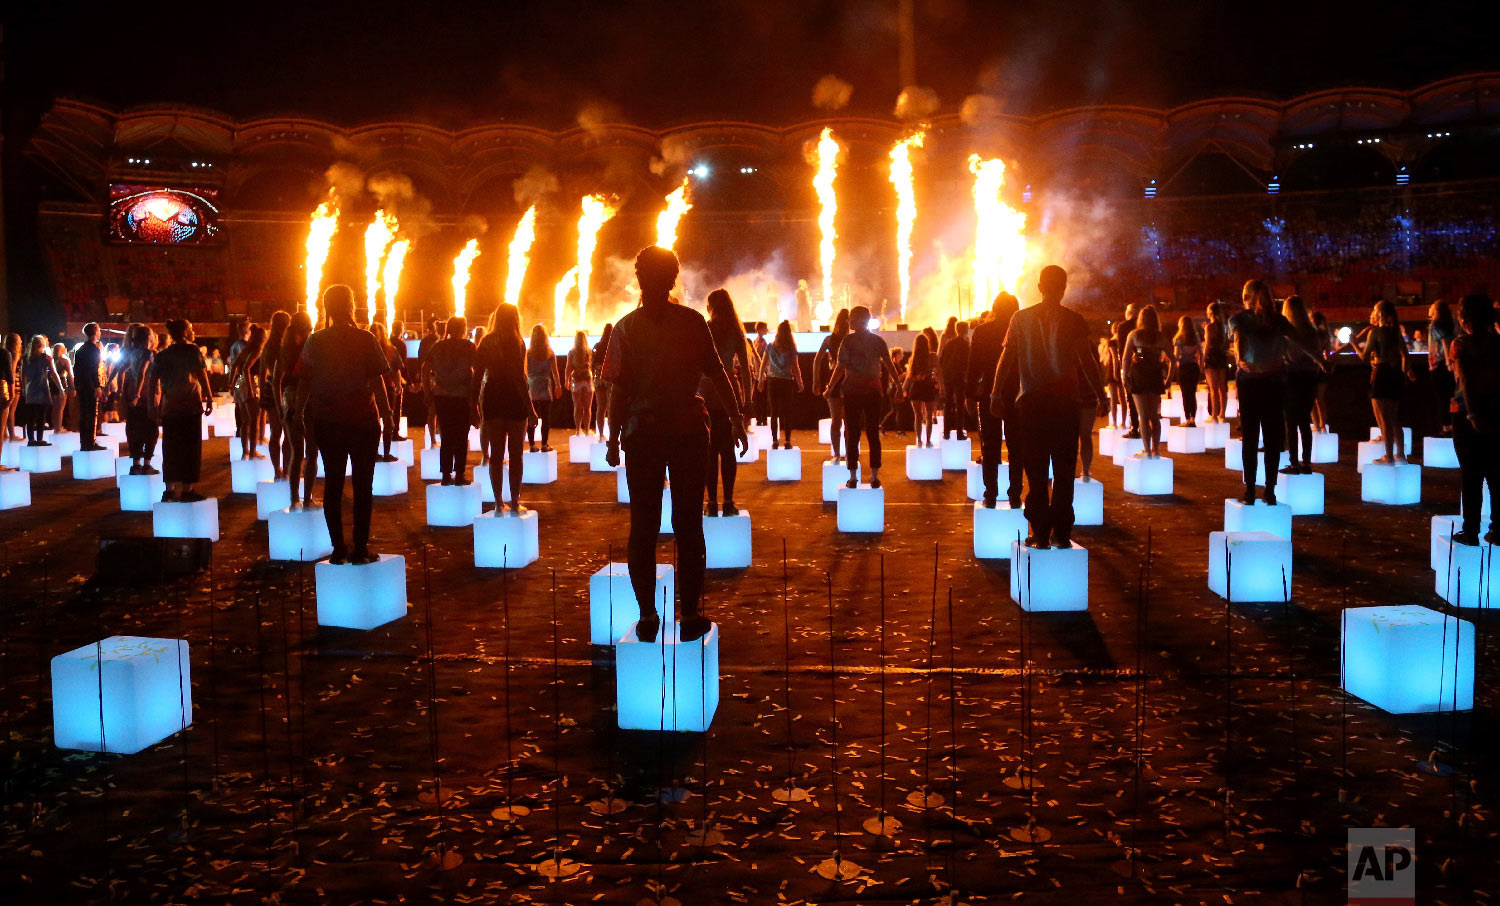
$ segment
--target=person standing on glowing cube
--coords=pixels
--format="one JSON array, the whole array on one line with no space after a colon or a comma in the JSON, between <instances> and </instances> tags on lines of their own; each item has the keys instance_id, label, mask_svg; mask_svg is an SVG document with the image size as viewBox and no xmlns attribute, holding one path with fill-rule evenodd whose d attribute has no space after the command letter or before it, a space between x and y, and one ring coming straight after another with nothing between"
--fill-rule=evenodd
<instances>
[{"instance_id":1,"label":"person standing on glowing cube","mask_svg":"<svg viewBox=\"0 0 1500 906\"><path fill-rule=\"evenodd\" d=\"M1019 309L1019 301L1012 295L1002 291L996 296L988 318L974 330L971 342L967 380L971 398L978 404L981 470L984 486L983 500L985 508L995 508L998 496L998 469L1002 460L1002 445L1008 439L1011 445L1007 474L1007 498L1012 509L1020 509L1023 483L1022 460L1014 436L1014 422L1008 423L1003 413L993 413L989 404L994 377L1012 317Z\"/></svg>"},{"instance_id":2,"label":"person standing on glowing cube","mask_svg":"<svg viewBox=\"0 0 1500 906\"><path fill-rule=\"evenodd\" d=\"M213 399L208 370L200 348L195 344L192 326L187 319L168 319L166 327L172 343L156 355L148 369L144 396L152 419L162 426L163 478L166 486L162 498L163 502L196 502L205 499L194 487L201 477L202 445L202 418L213 411Z\"/></svg>"},{"instance_id":3,"label":"person standing on glowing cube","mask_svg":"<svg viewBox=\"0 0 1500 906\"><path fill-rule=\"evenodd\" d=\"M882 459L880 427L885 396L884 378L894 385L899 385L902 378L892 362L886 341L870 330L871 310L865 306L855 306L850 313L850 333L839 348L835 367L829 379L825 396L842 393L845 423L846 464L849 470L848 488L857 488L859 465L859 437L862 431L868 439L870 460L870 488L881 487L878 473Z\"/></svg>"},{"instance_id":4,"label":"person standing on glowing cube","mask_svg":"<svg viewBox=\"0 0 1500 906\"><path fill-rule=\"evenodd\" d=\"M301 408L299 414L305 425L310 425L325 466L324 513L333 546L330 563L372 564L379 559L368 547L373 500L373 477L382 431L391 429L394 420L384 388L389 365L374 336L354 323L354 297L350 287L338 283L324 292L323 307L329 319L328 326L310 335L304 345L296 369L299 380ZM353 554L345 544L342 528L342 499L346 467L352 476L353 510Z\"/></svg>"},{"instance_id":5,"label":"person standing on glowing cube","mask_svg":"<svg viewBox=\"0 0 1500 906\"><path fill-rule=\"evenodd\" d=\"M628 550L629 573L640 611L637 638L653 642L661 625L654 594L656 583L656 548L666 474L671 469L672 524L678 551L677 580L682 641L693 641L705 635L713 624L699 612L707 556L702 524L709 447L708 412L698 392L700 381L707 378L723 412L740 412L740 400L725 371L706 322L696 311L676 303L670 296L680 268L672 251L652 245L640 252L635 263L642 304L615 323L602 369L602 378L609 386L609 432L606 461L618 468L622 441L627 455L625 467L631 502L631 526ZM729 424L736 446L744 452L749 445L743 422L735 417Z\"/></svg>"},{"instance_id":6,"label":"person standing on glowing cube","mask_svg":"<svg viewBox=\"0 0 1500 906\"><path fill-rule=\"evenodd\" d=\"M1085 319L1060 304L1067 287L1067 274L1061 267L1050 265L1042 269L1037 283L1042 302L1017 312L1012 318L994 380L989 406L996 415L1009 410L1016 413L1027 485L1025 515L1031 532L1024 544L1031 548L1070 547L1074 518L1073 507L1074 479L1079 447L1078 409L1091 393L1099 415L1107 413L1109 404ZM1054 479L1049 493L1049 462Z\"/></svg>"},{"instance_id":7,"label":"person standing on glowing cube","mask_svg":"<svg viewBox=\"0 0 1500 906\"><path fill-rule=\"evenodd\" d=\"M527 424L535 416L526 378L526 350L521 335L519 311L514 304L501 302L491 315L487 332L476 352L472 389L481 424L487 427L492 450L488 465L490 479L496 502L495 513L504 509L502 482L508 475L510 506L515 517L522 514L521 496L524 470L523 440Z\"/></svg>"},{"instance_id":8,"label":"person standing on glowing cube","mask_svg":"<svg viewBox=\"0 0 1500 906\"><path fill-rule=\"evenodd\" d=\"M1453 422L1454 446L1460 465L1462 502L1464 518L1463 530L1453 536L1454 542L1477 545L1482 517L1484 484L1488 482L1492 496L1500 480L1500 339L1495 332L1495 312L1489 296L1471 293L1463 298L1459 311L1459 322L1463 332L1448 345L1449 364L1456 382ZM1493 526L1483 537L1486 544L1500 543Z\"/></svg>"}]
</instances>

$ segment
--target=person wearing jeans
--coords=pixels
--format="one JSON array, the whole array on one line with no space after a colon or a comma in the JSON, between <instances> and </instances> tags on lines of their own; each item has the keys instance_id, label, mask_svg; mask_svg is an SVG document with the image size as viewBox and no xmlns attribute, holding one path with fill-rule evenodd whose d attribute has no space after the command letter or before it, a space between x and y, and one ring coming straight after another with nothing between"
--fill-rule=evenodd
<instances>
[{"instance_id":1,"label":"person wearing jeans","mask_svg":"<svg viewBox=\"0 0 1500 906\"><path fill-rule=\"evenodd\" d=\"M1012 317L1019 309L1019 302L1012 294L1001 292L995 299L988 319L975 328L971 341L967 379L970 398L979 403L980 462L984 486L983 505L987 508L995 507L999 494L999 466L1003 461L1003 445L1008 442L1010 447L1006 496L1011 509L1019 509L1021 504L1023 466L1013 422L1008 423L1004 413L994 413L989 404L995 374Z\"/></svg>"},{"instance_id":2,"label":"person wearing jeans","mask_svg":"<svg viewBox=\"0 0 1500 906\"><path fill-rule=\"evenodd\" d=\"M622 442L630 497L631 522L627 561L640 616L635 635L643 642L655 641L661 618L654 598L657 544L664 482L670 471L677 564L680 641L693 641L706 635L714 625L700 613L705 561L702 508L708 462L708 412L697 390L705 377L723 411L741 412L740 402L723 366L704 317L689 307L675 304L669 297L680 267L672 251L654 246L641 250L635 263L642 304L615 323L600 374L609 389L609 435L605 458L610 465L619 467ZM747 451L749 442L741 419L729 420L736 447Z\"/></svg>"},{"instance_id":3,"label":"person wearing jeans","mask_svg":"<svg viewBox=\"0 0 1500 906\"><path fill-rule=\"evenodd\" d=\"M1278 311L1269 289L1263 281L1251 280L1243 287L1242 298L1245 308L1230 319L1231 347L1237 364L1236 383L1240 410L1243 479L1245 484L1243 503L1254 504L1256 494L1257 452L1264 447L1265 503L1276 505L1275 487L1280 458L1284 445L1284 413L1287 364L1292 351L1290 343L1291 325Z\"/></svg>"},{"instance_id":4,"label":"person wearing jeans","mask_svg":"<svg viewBox=\"0 0 1500 906\"><path fill-rule=\"evenodd\" d=\"M382 430L389 430L394 422L385 389L389 363L374 336L354 323L354 295L349 287L338 283L324 292L323 305L329 325L308 337L296 366L302 420L311 425L325 464L324 513L333 547L330 563L369 564L379 559L368 548L373 500L373 476ZM342 496L347 464L352 484L354 522L352 551L345 541L342 525Z\"/></svg>"},{"instance_id":5,"label":"person wearing jeans","mask_svg":"<svg viewBox=\"0 0 1500 906\"><path fill-rule=\"evenodd\" d=\"M902 380L892 361L885 340L870 330L871 310L865 306L855 306L850 313L850 332L839 347L835 367L830 377L825 395L841 392L844 404L846 460L850 475L846 487L857 488L859 463L859 434L866 433L870 447L870 487L878 489L881 485L878 473L882 460L880 425L885 393L882 377L897 385Z\"/></svg>"},{"instance_id":6,"label":"person wearing jeans","mask_svg":"<svg viewBox=\"0 0 1500 906\"><path fill-rule=\"evenodd\" d=\"M100 330L97 323L90 322L84 326L84 341L73 350L74 381L79 409L80 450L95 451L103 449L97 442L99 399L104 380L103 350L98 340Z\"/></svg>"},{"instance_id":7,"label":"person wearing jeans","mask_svg":"<svg viewBox=\"0 0 1500 906\"><path fill-rule=\"evenodd\" d=\"M475 345L467 338L467 323L465 318L456 315L447 322L445 338L432 346L423 364L422 380L424 385L430 388L437 419L440 447L441 485L465 485L471 482L466 473L469 429L473 414L472 404L475 356Z\"/></svg>"}]
</instances>

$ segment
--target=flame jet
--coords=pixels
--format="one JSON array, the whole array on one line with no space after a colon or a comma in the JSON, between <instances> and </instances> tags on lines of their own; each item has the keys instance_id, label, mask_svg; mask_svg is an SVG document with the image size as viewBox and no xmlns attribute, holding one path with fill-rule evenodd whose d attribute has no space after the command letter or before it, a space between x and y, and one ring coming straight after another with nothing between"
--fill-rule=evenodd
<instances>
[{"instance_id":1,"label":"flame jet","mask_svg":"<svg viewBox=\"0 0 1500 906\"><path fill-rule=\"evenodd\" d=\"M314 328L318 327L320 319L321 282L333 235L336 230L339 211L337 199L330 188L329 197L316 208L312 215L308 237L306 241L305 278L305 310L311 318Z\"/></svg>"},{"instance_id":2,"label":"flame jet","mask_svg":"<svg viewBox=\"0 0 1500 906\"><path fill-rule=\"evenodd\" d=\"M922 148L925 134L919 132L895 144L890 153L891 166L890 180L897 194L897 233L896 238L898 258L899 305L902 322L906 320L910 290L911 238L917 211L915 196L913 169L910 152L914 148Z\"/></svg>"},{"instance_id":3,"label":"flame jet","mask_svg":"<svg viewBox=\"0 0 1500 906\"><path fill-rule=\"evenodd\" d=\"M834 137L830 127L824 127L817 145L817 157L818 169L813 182L820 206L818 221L820 232L820 260L823 296L815 312L819 321L826 323L832 319L833 275L836 253L836 226L837 200L833 185L837 174L837 159L842 149Z\"/></svg>"}]
</instances>

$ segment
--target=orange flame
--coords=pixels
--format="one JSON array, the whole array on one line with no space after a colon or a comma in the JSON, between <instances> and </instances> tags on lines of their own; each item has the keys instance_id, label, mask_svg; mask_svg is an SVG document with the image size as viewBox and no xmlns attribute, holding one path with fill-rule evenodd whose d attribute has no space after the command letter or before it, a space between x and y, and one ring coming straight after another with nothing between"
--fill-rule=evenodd
<instances>
[{"instance_id":1,"label":"orange flame","mask_svg":"<svg viewBox=\"0 0 1500 906\"><path fill-rule=\"evenodd\" d=\"M578 255L576 267L579 293L579 314L578 323L579 329L587 329L587 309L590 297L590 283L592 271L592 260L597 244L598 233L602 226L616 214L618 209L615 199L596 194L585 197L582 201L583 212L578 223Z\"/></svg>"},{"instance_id":2,"label":"orange flame","mask_svg":"<svg viewBox=\"0 0 1500 906\"><path fill-rule=\"evenodd\" d=\"M911 238L917 211L915 196L913 169L910 154L911 148L922 148L925 134L919 132L893 145L890 155L891 165L890 180L897 194L897 235L899 298L901 321L906 321L910 289Z\"/></svg>"},{"instance_id":3,"label":"orange flame","mask_svg":"<svg viewBox=\"0 0 1500 906\"><path fill-rule=\"evenodd\" d=\"M396 317L396 307L395 302L399 288L404 259L410 247L410 239L400 239L390 246L383 268L382 278L385 300L385 322L388 327L394 325Z\"/></svg>"},{"instance_id":4,"label":"orange flame","mask_svg":"<svg viewBox=\"0 0 1500 906\"><path fill-rule=\"evenodd\" d=\"M319 304L321 296L321 282L333 235L337 227L338 211L337 199L331 188L329 198L318 206L312 215L308 237L306 241L305 278L306 295L304 308L312 320L315 329L318 325L320 318Z\"/></svg>"},{"instance_id":5,"label":"orange flame","mask_svg":"<svg viewBox=\"0 0 1500 906\"><path fill-rule=\"evenodd\" d=\"M1025 266L1028 245L1024 233L1026 221L1025 214L1012 208L1001 199L1006 164L1000 159L981 159L977 154L969 157L969 167L974 176L973 195L977 222L973 262L973 304L977 307L985 306L1002 290L1013 291Z\"/></svg>"},{"instance_id":6,"label":"orange flame","mask_svg":"<svg viewBox=\"0 0 1500 906\"><path fill-rule=\"evenodd\" d=\"M817 146L818 170L812 181L821 207L818 220L821 238L820 255L823 296L814 313L819 321L826 323L832 319L833 277L837 234L835 224L837 205L834 183L837 172L837 159L842 148L834 138L830 127L824 127Z\"/></svg>"},{"instance_id":7,"label":"orange flame","mask_svg":"<svg viewBox=\"0 0 1500 906\"><path fill-rule=\"evenodd\" d=\"M454 295L454 316L465 317L466 297L471 265L478 254L477 238L471 238L454 260L454 270L452 280Z\"/></svg>"},{"instance_id":8,"label":"orange flame","mask_svg":"<svg viewBox=\"0 0 1500 906\"><path fill-rule=\"evenodd\" d=\"M681 185L666 197L667 207L657 218L657 246L670 250L674 249L678 226L681 219L693 205L687 198L689 183L685 176Z\"/></svg>"},{"instance_id":9,"label":"orange flame","mask_svg":"<svg viewBox=\"0 0 1500 906\"><path fill-rule=\"evenodd\" d=\"M518 225L509 247L508 258L508 267L503 299L507 303L517 305L529 261L529 252L535 238L536 209L534 205L526 211Z\"/></svg>"},{"instance_id":10,"label":"orange flame","mask_svg":"<svg viewBox=\"0 0 1500 906\"><path fill-rule=\"evenodd\" d=\"M366 292L366 304L372 320L375 316L377 301L381 286L381 276L382 260L386 255L394 238L397 224L394 216L378 209L365 231L364 238ZM388 294L387 308L391 307Z\"/></svg>"},{"instance_id":11,"label":"orange flame","mask_svg":"<svg viewBox=\"0 0 1500 906\"><path fill-rule=\"evenodd\" d=\"M568 295L570 291L577 283L579 268L575 266L566 273L555 289L554 298L555 313L553 331L553 335L559 335L563 329L563 319L565 315L565 308Z\"/></svg>"}]
</instances>

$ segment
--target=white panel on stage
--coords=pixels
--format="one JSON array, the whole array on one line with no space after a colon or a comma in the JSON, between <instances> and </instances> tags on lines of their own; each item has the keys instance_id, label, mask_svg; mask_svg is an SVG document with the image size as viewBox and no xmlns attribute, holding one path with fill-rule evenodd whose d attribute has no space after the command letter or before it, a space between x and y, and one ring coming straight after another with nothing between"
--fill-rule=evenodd
<instances>
[{"instance_id":1,"label":"white panel on stage","mask_svg":"<svg viewBox=\"0 0 1500 906\"><path fill-rule=\"evenodd\" d=\"M419 477L422 481L438 481L442 478L440 452L437 448L424 448L419 455L420 462Z\"/></svg>"},{"instance_id":2,"label":"white panel on stage","mask_svg":"<svg viewBox=\"0 0 1500 906\"><path fill-rule=\"evenodd\" d=\"M475 468L473 479L475 484L480 487L482 503L497 503L491 479L489 466ZM509 476L509 468L507 464L502 466L501 502L510 502Z\"/></svg>"},{"instance_id":3,"label":"white panel on stage","mask_svg":"<svg viewBox=\"0 0 1500 906\"><path fill-rule=\"evenodd\" d=\"M603 442L595 442L590 445L590 471L597 472L606 472L613 471L615 467L609 465L606 460L607 450L607 444ZM619 455L620 467L624 466L626 458L623 446Z\"/></svg>"},{"instance_id":4,"label":"white panel on stage","mask_svg":"<svg viewBox=\"0 0 1500 906\"><path fill-rule=\"evenodd\" d=\"M568 448L568 462L575 464L584 464L589 462L589 450L596 438L591 434L574 434L569 437Z\"/></svg>"}]
</instances>

